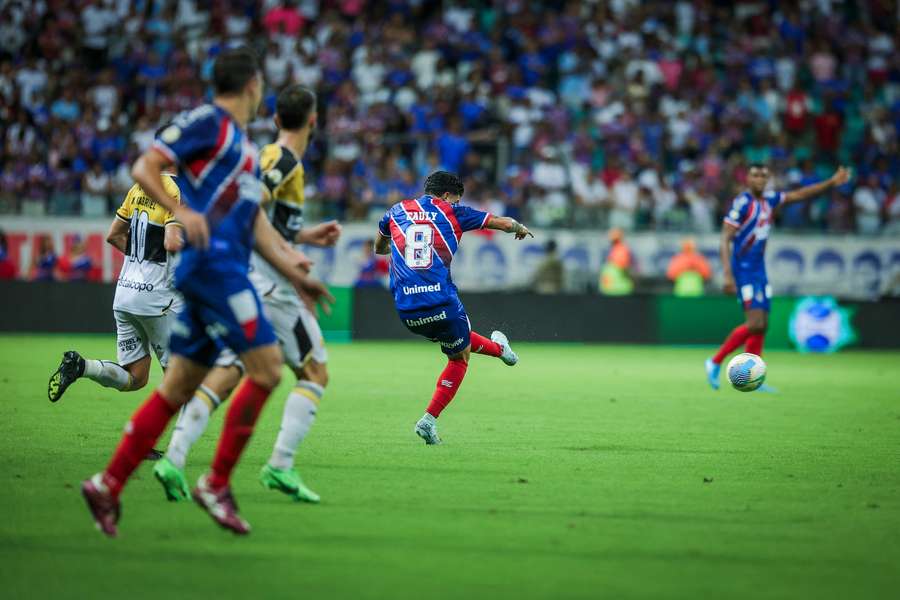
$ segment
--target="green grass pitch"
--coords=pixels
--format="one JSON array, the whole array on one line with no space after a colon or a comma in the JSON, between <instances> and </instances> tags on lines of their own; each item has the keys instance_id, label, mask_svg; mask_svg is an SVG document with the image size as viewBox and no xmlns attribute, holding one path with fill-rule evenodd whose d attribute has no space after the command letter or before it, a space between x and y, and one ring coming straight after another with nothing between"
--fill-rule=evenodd
<instances>
[{"instance_id":1,"label":"green grass pitch","mask_svg":"<svg viewBox=\"0 0 900 600\"><path fill-rule=\"evenodd\" d=\"M114 358L114 339L104 336L1 336L0 341L0 478L0 598L302 597L317 598L895 598L900 585L900 354L855 351L826 357L769 352L769 380L779 394L742 394L725 388L716 394L706 388L701 361L709 350L680 348L520 344L521 363L513 369L486 357L474 356L462 390L440 421L444 446L426 448L412 432L443 362L437 348L425 342L340 344L330 346L332 380L315 428L298 455L303 476L325 499L320 506L299 505L260 486L255 478L274 441L287 382L270 402L234 480L236 495L255 531L245 539L218 530L206 515L190 503L168 504L145 463L124 493L120 538L108 541L95 531L78 491L79 481L105 465L125 422L146 392L120 394L85 381L76 383L58 405L46 401L46 381L64 349L75 348L92 357ZM188 474L192 482L209 463L222 420L221 410L191 457Z\"/></svg>"}]
</instances>

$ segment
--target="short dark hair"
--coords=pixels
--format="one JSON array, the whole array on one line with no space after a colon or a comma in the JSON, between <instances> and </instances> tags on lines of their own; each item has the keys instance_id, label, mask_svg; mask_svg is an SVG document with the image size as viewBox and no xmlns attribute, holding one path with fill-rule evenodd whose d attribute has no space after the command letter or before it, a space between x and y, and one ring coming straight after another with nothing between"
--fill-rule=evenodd
<instances>
[{"instance_id":1,"label":"short dark hair","mask_svg":"<svg viewBox=\"0 0 900 600\"><path fill-rule=\"evenodd\" d=\"M215 94L221 95L238 93L261 71L257 55L249 48L245 46L224 50L216 57L213 68L213 83Z\"/></svg>"},{"instance_id":2,"label":"short dark hair","mask_svg":"<svg viewBox=\"0 0 900 600\"><path fill-rule=\"evenodd\" d=\"M439 197L446 193L456 194L462 196L464 192L464 185L458 176L452 173L445 171L436 171L428 176L424 183L424 193Z\"/></svg>"},{"instance_id":3,"label":"short dark hair","mask_svg":"<svg viewBox=\"0 0 900 600\"><path fill-rule=\"evenodd\" d=\"M301 128L306 125L316 106L316 96L312 91L299 85L292 85L279 92L276 101L276 111L282 128L290 130Z\"/></svg>"},{"instance_id":4,"label":"short dark hair","mask_svg":"<svg viewBox=\"0 0 900 600\"><path fill-rule=\"evenodd\" d=\"M768 170L769 166L765 164L760 162L753 162L748 165L748 171L754 169L764 170Z\"/></svg>"}]
</instances>

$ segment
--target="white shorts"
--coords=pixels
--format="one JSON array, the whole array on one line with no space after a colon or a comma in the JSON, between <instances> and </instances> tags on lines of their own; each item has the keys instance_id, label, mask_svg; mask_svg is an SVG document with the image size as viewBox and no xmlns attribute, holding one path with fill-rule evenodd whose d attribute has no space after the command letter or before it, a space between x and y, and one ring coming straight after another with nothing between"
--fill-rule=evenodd
<instances>
[{"instance_id":1,"label":"white shorts","mask_svg":"<svg viewBox=\"0 0 900 600\"><path fill-rule=\"evenodd\" d=\"M151 348L164 369L167 365L169 358L169 338L171 326L177 315L171 312L156 316L137 315L119 310L114 310L117 330L117 362L122 365L128 365L148 356Z\"/></svg>"},{"instance_id":2,"label":"white shorts","mask_svg":"<svg viewBox=\"0 0 900 600\"><path fill-rule=\"evenodd\" d=\"M272 325L283 351L286 364L295 369L303 367L311 360L324 365L328 358L324 340L320 327L315 316L304 304L296 302L288 302L274 298L263 296L262 301L265 313Z\"/></svg>"},{"instance_id":3,"label":"white shorts","mask_svg":"<svg viewBox=\"0 0 900 600\"><path fill-rule=\"evenodd\" d=\"M155 316L136 315L125 311L114 310L117 327L117 362L121 365L127 365L135 362L149 355L149 350L152 348L162 368L167 368L170 357L169 346L169 337L172 324L178 317L177 313L169 311L161 315ZM245 368L234 353L227 349L220 354L215 363L215 367L226 367L235 366L243 372Z\"/></svg>"}]
</instances>

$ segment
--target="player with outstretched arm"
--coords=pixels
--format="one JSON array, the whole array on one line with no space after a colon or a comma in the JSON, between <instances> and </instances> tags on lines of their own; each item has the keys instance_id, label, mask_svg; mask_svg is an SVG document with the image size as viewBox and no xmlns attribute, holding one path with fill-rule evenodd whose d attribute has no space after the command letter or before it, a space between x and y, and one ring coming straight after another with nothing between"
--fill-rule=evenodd
<instances>
[{"instance_id":1,"label":"player with outstretched arm","mask_svg":"<svg viewBox=\"0 0 900 600\"><path fill-rule=\"evenodd\" d=\"M428 176L424 185L425 194L417 199L404 200L389 208L379 223L379 235L375 243L375 253L391 255L390 284L399 318L410 331L440 344L442 352L447 355L448 362L438 379L435 391L425 413L415 425L415 433L430 445L442 443L437 431L436 420L458 391L467 371L470 352L498 357L507 365L516 365L518 357L501 331L494 331L488 339L471 330L470 322L451 278L450 265L464 232L479 229L492 229L512 233L520 240L533 235L525 226L508 217L498 217L459 204L465 188L457 175L444 171L437 171Z\"/></svg>"},{"instance_id":2,"label":"player with outstretched arm","mask_svg":"<svg viewBox=\"0 0 900 600\"><path fill-rule=\"evenodd\" d=\"M764 258L766 244L774 219L775 211L781 206L810 199L832 188L845 184L850 178L850 170L840 166L828 180L788 192L766 191L770 173L766 165L756 163L749 166L747 181L749 189L736 197L724 219L721 232L720 253L724 274L723 290L728 294L736 294L744 309L746 320L732 331L714 356L707 359L705 365L708 382L713 389L719 389L719 377L721 364L728 355L746 342L745 352L761 355L767 326L772 292L767 277Z\"/></svg>"}]
</instances>

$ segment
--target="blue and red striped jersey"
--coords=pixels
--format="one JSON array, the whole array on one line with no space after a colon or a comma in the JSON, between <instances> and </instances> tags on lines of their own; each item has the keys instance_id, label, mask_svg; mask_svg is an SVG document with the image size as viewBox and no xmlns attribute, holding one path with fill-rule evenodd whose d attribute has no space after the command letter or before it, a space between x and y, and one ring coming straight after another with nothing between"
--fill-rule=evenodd
<instances>
[{"instance_id":1,"label":"blue and red striped jersey","mask_svg":"<svg viewBox=\"0 0 900 600\"><path fill-rule=\"evenodd\" d=\"M760 199L747 192L740 194L733 200L731 208L724 218L724 222L738 228L733 243L732 266L735 275L765 273L764 255L766 243L774 220L774 210L783 200L783 192L768 191Z\"/></svg>"},{"instance_id":2,"label":"blue and red striped jersey","mask_svg":"<svg viewBox=\"0 0 900 600\"><path fill-rule=\"evenodd\" d=\"M417 199L401 201L390 208L378 224L381 235L391 239L391 256L390 285L398 310L416 310L444 305L456 299L457 292L451 277L450 266L464 232L484 228L491 214L458 204L451 204L439 198L425 195Z\"/></svg>"},{"instance_id":3,"label":"blue and red striped jersey","mask_svg":"<svg viewBox=\"0 0 900 600\"><path fill-rule=\"evenodd\" d=\"M206 104L178 115L156 138L153 147L164 155L177 167L182 200L191 208L205 215L210 226L210 242L208 251L200 251L188 246L181 253L180 263L198 263L219 270L237 270L246 273L253 242L253 226L264 192L260 177L257 149L242 129L224 109L212 104Z\"/></svg>"}]
</instances>

